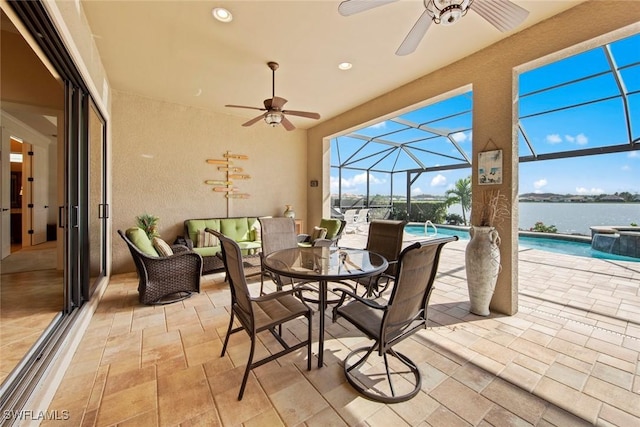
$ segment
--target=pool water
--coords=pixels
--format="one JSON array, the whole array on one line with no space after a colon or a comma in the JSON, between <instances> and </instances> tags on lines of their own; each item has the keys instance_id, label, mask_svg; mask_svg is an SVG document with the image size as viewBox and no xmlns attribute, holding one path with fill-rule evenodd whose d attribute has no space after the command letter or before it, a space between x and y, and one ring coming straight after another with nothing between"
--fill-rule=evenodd
<instances>
[{"instance_id":1,"label":"pool water","mask_svg":"<svg viewBox=\"0 0 640 427\"><path fill-rule=\"evenodd\" d=\"M640 259L601 252L592 249L590 244L574 241L557 239L545 237L539 237L519 236L519 243L520 249L536 249L555 253L594 258L613 260L640 262ZM437 225L437 236L458 236L460 240L469 240L470 236L467 230ZM425 228L423 224L408 224L405 228L405 232L414 235L421 236L425 236ZM434 232L433 227L429 226L427 237L434 237Z\"/></svg>"}]
</instances>

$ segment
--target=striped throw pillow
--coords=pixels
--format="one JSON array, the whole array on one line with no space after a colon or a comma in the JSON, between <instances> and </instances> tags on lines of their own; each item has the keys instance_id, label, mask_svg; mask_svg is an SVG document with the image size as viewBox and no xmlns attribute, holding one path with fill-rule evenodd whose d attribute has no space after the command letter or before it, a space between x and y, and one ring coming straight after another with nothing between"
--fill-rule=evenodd
<instances>
[{"instance_id":1,"label":"striped throw pillow","mask_svg":"<svg viewBox=\"0 0 640 427\"><path fill-rule=\"evenodd\" d=\"M211 233L204 230L198 230L196 242L196 247L200 248L207 247L218 246L219 242L217 237Z\"/></svg>"},{"instance_id":2,"label":"striped throw pillow","mask_svg":"<svg viewBox=\"0 0 640 427\"><path fill-rule=\"evenodd\" d=\"M165 241L158 237L154 237L152 241L153 247L155 248L159 255L165 257L173 255L173 251L169 244L168 245Z\"/></svg>"}]
</instances>

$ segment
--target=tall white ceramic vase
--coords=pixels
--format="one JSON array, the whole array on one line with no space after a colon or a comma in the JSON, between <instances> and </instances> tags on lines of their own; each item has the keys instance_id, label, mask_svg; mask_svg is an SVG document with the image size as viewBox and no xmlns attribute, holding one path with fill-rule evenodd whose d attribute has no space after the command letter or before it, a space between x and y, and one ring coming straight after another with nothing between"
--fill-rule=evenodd
<instances>
[{"instance_id":1,"label":"tall white ceramic vase","mask_svg":"<svg viewBox=\"0 0 640 427\"><path fill-rule=\"evenodd\" d=\"M494 227L476 226L472 226L469 230L471 239L466 248L465 255L466 273L471 306L470 311L475 314L487 317L490 313L489 307L495 288L500 268L500 253L499 248L500 242L500 238L497 231Z\"/></svg>"}]
</instances>

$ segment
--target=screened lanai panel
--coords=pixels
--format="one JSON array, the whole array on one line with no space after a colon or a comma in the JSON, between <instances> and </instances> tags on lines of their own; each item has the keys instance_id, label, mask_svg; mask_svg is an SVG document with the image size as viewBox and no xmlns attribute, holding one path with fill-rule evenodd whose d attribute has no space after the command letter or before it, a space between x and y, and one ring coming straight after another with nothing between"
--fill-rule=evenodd
<instances>
[{"instance_id":1,"label":"screened lanai panel","mask_svg":"<svg viewBox=\"0 0 640 427\"><path fill-rule=\"evenodd\" d=\"M351 138L347 136L334 139L331 142L331 158L332 164L337 166L345 162L363 147L368 142L365 140Z\"/></svg>"},{"instance_id":2,"label":"screened lanai panel","mask_svg":"<svg viewBox=\"0 0 640 427\"><path fill-rule=\"evenodd\" d=\"M624 67L636 63L640 60L640 35L636 35L615 42L611 44L611 50L616 61L618 67Z\"/></svg>"},{"instance_id":3,"label":"screened lanai panel","mask_svg":"<svg viewBox=\"0 0 640 427\"><path fill-rule=\"evenodd\" d=\"M640 93L638 93L629 97L629 106L630 116L634 118L631 121L631 129L633 141L640 143Z\"/></svg>"},{"instance_id":4,"label":"screened lanai panel","mask_svg":"<svg viewBox=\"0 0 640 427\"><path fill-rule=\"evenodd\" d=\"M383 121L374 125L361 129L357 130L356 134L370 137L382 137L389 134L408 128L408 126L393 122L394 121Z\"/></svg>"},{"instance_id":5,"label":"screened lanai panel","mask_svg":"<svg viewBox=\"0 0 640 427\"><path fill-rule=\"evenodd\" d=\"M394 161L397 157L397 152L392 148L383 146L381 151L377 151L367 154L366 152L372 151L371 149L365 150L357 154L362 154L362 156L355 157L351 160L343 164L344 167L354 168L362 170L378 170L382 171L387 170L381 166L381 162L385 162ZM376 149L381 148L381 147L376 147Z\"/></svg>"},{"instance_id":6,"label":"screened lanai panel","mask_svg":"<svg viewBox=\"0 0 640 427\"><path fill-rule=\"evenodd\" d=\"M467 164L471 155L472 93L466 92L364 128L352 132L343 137L334 138L331 142L331 165L335 167L356 168L360 170L371 170L391 172L402 172L410 170L420 170L447 165Z\"/></svg>"},{"instance_id":7,"label":"screened lanai panel","mask_svg":"<svg viewBox=\"0 0 640 427\"><path fill-rule=\"evenodd\" d=\"M632 93L640 91L640 64L635 66L631 66L620 71L621 76L627 90L627 93Z\"/></svg>"},{"instance_id":8,"label":"screened lanai panel","mask_svg":"<svg viewBox=\"0 0 640 427\"><path fill-rule=\"evenodd\" d=\"M519 79L520 93L524 95L534 92L551 88L557 85L564 84L573 81L605 72L610 72L611 70L602 48L597 48L535 69L522 74Z\"/></svg>"},{"instance_id":9,"label":"screened lanai panel","mask_svg":"<svg viewBox=\"0 0 640 427\"><path fill-rule=\"evenodd\" d=\"M465 158L451 140L447 137L437 137L432 139L409 143L406 146L410 152L421 155L423 159L425 167L432 167L447 164L452 164L467 163ZM463 152L470 156L470 142L461 142L457 141ZM462 139L460 135L453 138Z\"/></svg>"},{"instance_id":10,"label":"screened lanai panel","mask_svg":"<svg viewBox=\"0 0 640 427\"><path fill-rule=\"evenodd\" d=\"M613 42L522 74L519 79L520 85L519 156L549 155L563 157L574 155L599 154L609 147L613 150L633 149L640 135L640 100L640 34Z\"/></svg>"},{"instance_id":11,"label":"screened lanai panel","mask_svg":"<svg viewBox=\"0 0 640 427\"><path fill-rule=\"evenodd\" d=\"M540 92L522 98L520 104L520 116L525 118L531 115L549 111L621 96L620 91L613 74L609 73L557 87L548 91Z\"/></svg>"},{"instance_id":12,"label":"screened lanai panel","mask_svg":"<svg viewBox=\"0 0 640 427\"><path fill-rule=\"evenodd\" d=\"M550 114L536 116L521 119L521 123L534 147L537 154L545 154L624 144L628 141L625 115L620 98L555 112Z\"/></svg>"}]
</instances>

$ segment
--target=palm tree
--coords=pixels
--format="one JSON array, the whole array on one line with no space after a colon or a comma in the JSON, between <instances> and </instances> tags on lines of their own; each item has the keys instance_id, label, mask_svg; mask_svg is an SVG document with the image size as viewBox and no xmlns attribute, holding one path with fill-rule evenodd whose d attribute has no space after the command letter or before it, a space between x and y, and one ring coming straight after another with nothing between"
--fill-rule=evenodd
<instances>
[{"instance_id":1,"label":"palm tree","mask_svg":"<svg viewBox=\"0 0 640 427\"><path fill-rule=\"evenodd\" d=\"M464 224L467 225L466 214L471 208L471 198L472 194L471 185L471 176L466 178L462 178L456 181L454 188L450 189L445 192L445 196L447 196L447 205L450 206L454 204L460 204L462 208L462 215Z\"/></svg>"}]
</instances>

